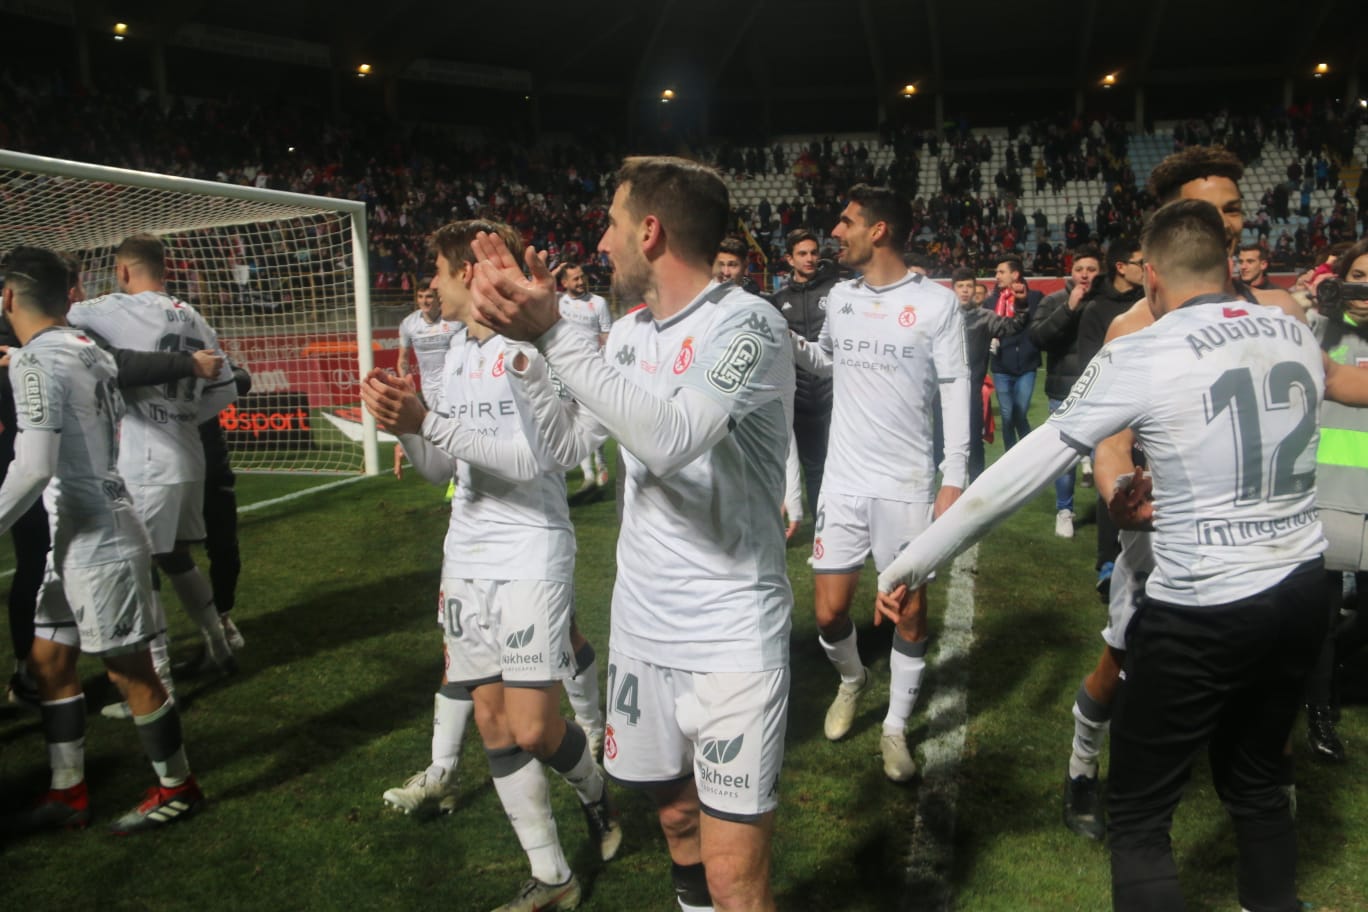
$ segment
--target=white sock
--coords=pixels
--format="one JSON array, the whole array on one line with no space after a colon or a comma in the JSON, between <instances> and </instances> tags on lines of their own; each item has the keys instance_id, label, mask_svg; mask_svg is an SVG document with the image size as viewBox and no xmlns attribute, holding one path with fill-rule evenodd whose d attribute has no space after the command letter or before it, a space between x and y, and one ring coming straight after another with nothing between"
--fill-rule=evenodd
<instances>
[{"instance_id":1,"label":"white sock","mask_svg":"<svg viewBox=\"0 0 1368 912\"><path fill-rule=\"evenodd\" d=\"M159 708L146 715L133 717L137 732L155 772L162 786L172 788L183 784L190 776L190 770L184 747L179 716L174 699L167 699Z\"/></svg>"},{"instance_id":2,"label":"white sock","mask_svg":"<svg viewBox=\"0 0 1368 912\"><path fill-rule=\"evenodd\" d=\"M686 904L683 899L677 899L682 912L714 912L714 907L710 905L708 906L697 906Z\"/></svg>"},{"instance_id":3,"label":"white sock","mask_svg":"<svg viewBox=\"0 0 1368 912\"><path fill-rule=\"evenodd\" d=\"M907 722L915 707L926 665L924 656L928 641L909 643L895 633L894 644L890 657L890 668L891 674L889 708L883 724L884 733L901 733L905 730Z\"/></svg>"},{"instance_id":4,"label":"white sock","mask_svg":"<svg viewBox=\"0 0 1368 912\"><path fill-rule=\"evenodd\" d=\"M1076 778L1083 776L1094 778L1098 775L1099 764L1098 759L1109 729L1110 707L1101 705L1089 695L1084 687L1080 686L1072 711L1075 721L1073 745L1069 765L1069 777Z\"/></svg>"},{"instance_id":5,"label":"white sock","mask_svg":"<svg viewBox=\"0 0 1368 912\"><path fill-rule=\"evenodd\" d=\"M434 696L434 709L431 754L432 765L441 767L450 772L457 768L465 731L473 710L473 702L468 695L464 700L442 693L452 685L445 685Z\"/></svg>"},{"instance_id":6,"label":"white sock","mask_svg":"<svg viewBox=\"0 0 1368 912\"><path fill-rule=\"evenodd\" d=\"M569 879L571 871L559 843L556 824L550 808L548 782L543 765L525 752L513 747L511 755L505 751L489 752L493 782L502 805L529 860L532 875L543 883L560 885Z\"/></svg>"},{"instance_id":7,"label":"white sock","mask_svg":"<svg viewBox=\"0 0 1368 912\"><path fill-rule=\"evenodd\" d=\"M598 667L595 654L591 645L587 644L576 653L577 671L575 677L564 681L563 684L576 721L583 728L603 728L604 721L598 677ZM582 656L587 662L581 662Z\"/></svg>"},{"instance_id":8,"label":"white sock","mask_svg":"<svg viewBox=\"0 0 1368 912\"><path fill-rule=\"evenodd\" d=\"M179 574L168 575L176 592L189 616L201 630L212 655L218 658L232 655L215 605L211 586L196 567Z\"/></svg>"},{"instance_id":9,"label":"white sock","mask_svg":"<svg viewBox=\"0 0 1368 912\"><path fill-rule=\"evenodd\" d=\"M859 657L855 629L852 623L849 634L833 643L829 642L823 637L819 636L819 642L827 656L840 675L843 683L857 683L862 680L865 672Z\"/></svg>"}]
</instances>

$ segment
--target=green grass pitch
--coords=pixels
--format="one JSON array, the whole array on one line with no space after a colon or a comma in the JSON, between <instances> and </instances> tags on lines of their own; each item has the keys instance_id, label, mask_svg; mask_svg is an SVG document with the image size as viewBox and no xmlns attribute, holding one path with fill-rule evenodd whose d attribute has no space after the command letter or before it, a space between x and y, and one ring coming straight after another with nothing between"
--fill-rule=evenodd
<instances>
[{"instance_id":1,"label":"green grass pitch","mask_svg":"<svg viewBox=\"0 0 1368 912\"><path fill-rule=\"evenodd\" d=\"M469 730L461 759L459 808L454 815L423 823L383 808L380 793L427 765L432 693L441 675L435 592L448 510L439 491L414 477L370 479L243 515L241 534L245 563L236 618L247 639L240 675L225 684L181 686L187 751L211 802L201 817L159 833L120 840L100 831L153 781L131 724L104 720L94 711L111 693L94 661L81 662L91 706L86 763L96 822L87 832L48 834L0 844L4 909L21 910L488 910L507 900L526 875L526 863L494 794L477 734ZM1060 822L1060 790L1072 734L1072 695L1097 656L1105 613L1093 589L1093 525L1082 521L1072 542L1054 538L1052 493L1045 493L987 539L980 549L975 585L975 642L969 663L969 730L962 766L951 879L957 910L1095 910L1110 907L1106 849L1068 834ZM774 854L774 880L781 910L891 910L920 907L903 882L919 784L892 786L880 773L878 736L887 690L889 628L871 628L873 573L868 569L857 598L862 653L877 673L850 738L834 745L823 738L820 722L837 680L817 644L805 547L788 550L795 596L792 700ZM1361 705L1350 705L1341 727L1351 758L1337 769L1310 760L1297 725L1302 896L1320 912L1368 909L1368 874L1361 863L1368 829L1368 730ZM586 887L586 910L675 909L663 839L644 796L618 792L627 836L619 858L605 867L594 859L571 790L553 777L552 792L563 845ZM1232 834L1200 762L1175 826L1175 847L1191 909L1236 910ZM573 507L578 534L577 602L581 625L605 659L617 527L613 503L606 499ZM0 708L0 811L14 810L46 786L46 760L36 716ZM328 479L248 476L239 481L244 506L318 484ZM169 597L176 656L195 646L189 622ZM920 703L923 709L938 687L933 663ZM1080 514L1091 517L1091 491L1079 488ZM944 582L931 593L936 619L944 605ZM910 726L914 742L926 727L920 712ZM0 571L13 567L5 546Z\"/></svg>"}]
</instances>

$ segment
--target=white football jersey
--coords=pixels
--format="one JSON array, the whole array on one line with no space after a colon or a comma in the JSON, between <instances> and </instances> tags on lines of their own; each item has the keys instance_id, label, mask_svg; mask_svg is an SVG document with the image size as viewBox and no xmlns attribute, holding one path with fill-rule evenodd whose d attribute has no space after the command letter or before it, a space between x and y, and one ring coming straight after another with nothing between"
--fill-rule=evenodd
<instances>
[{"instance_id":1,"label":"white football jersey","mask_svg":"<svg viewBox=\"0 0 1368 912\"><path fill-rule=\"evenodd\" d=\"M446 356L455 333L463 327L459 321L450 321L439 318L436 322L429 322L420 310L415 310L405 317L399 327L400 346L410 350L417 362L417 370L423 380L424 398L431 408L439 409Z\"/></svg>"},{"instance_id":2,"label":"white football jersey","mask_svg":"<svg viewBox=\"0 0 1368 912\"><path fill-rule=\"evenodd\" d=\"M606 361L639 388L664 401L685 387L702 392L726 408L732 416L732 431L706 453L668 477L655 476L629 451L624 450L625 500L617 553L618 573L612 601L611 640L614 651L659 665L691 671L753 671L780 668L788 663L788 636L793 600L786 572L785 545L779 507L783 498L794 372L786 324L774 307L734 286L711 284L700 298L669 320L657 323L645 307L615 324L605 350Z\"/></svg>"},{"instance_id":3,"label":"white football jersey","mask_svg":"<svg viewBox=\"0 0 1368 912\"><path fill-rule=\"evenodd\" d=\"M123 423L119 469L128 483L160 485L204 480L205 472L204 454L198 431L200 401L206 387L233 386L232 370L225 360L220 376L210 383L191 377L155 386L138 387L124 391L129 413ZM192 353L204 349L219 350L216 334L191 306L163 292L148 291L132 294L115 293L71 306L67 318L72 325L90 330L114 347L133 350Z\"/></svg>"},{"instance_id":4,"label":"white football jersey","mask_svg":"<svg viewBox=\"0 0 1368 912\"><path fill-rule=\"evenodd\" d=\"M14 353L10 369L22 446L24 433L54 433L58 435L58 460L56 472L43 494L53 534L53 559L58 567L94 566L128 558L147 549L147 537L116 464L119 458L119 423L125 409L117 384L117 368L112 357L76 328L57 327L39 332Z\"/></svg>"},{"instance_id":5,"label":"white football jersey","mask_svg":"<svg viewBox=\"0 0 1368 912\"><path fill-rule=\"evenodd\" d=\"M452 514L444 548L443 577L502 580L531 579L573 583L575 539L569 513L563 470L556 467L530 482L515 482L460 461L457 471L458 483L452 503ZM528 435L522 416L531 410L515 399L524 395L519 385L510 383L505 364L508 341L497 334L479 343L461 327L455 335L446 361L443 394L444 412L481 434L497 438L522 440L535 450L539 446L534 435Z\"/></svg>"},{"instance_id":6,"label":"white football jersey","mask_svg":"<svg viewBox=\"0 0 1368 912\"><path fill-rule=\"evenodd\" d=\"M969 376L964 347L963 314L954 293L913 272L901 281L885 288L874 288L858 278L837 283L828 296L826 318L817 343L832 358L833 400L827 459L823 476L823 491L913 503L931 502L936 496L936 468L933 449L934 399L940 384Z\"/></svg>"},{"instance_id":7,"label":"white football jersey","mask_svg":"<svg viewBox=\"0 0 1368 912\"><path fill-rule=\"evenodd\" d=\"M594 340L596 344L600 335L609 333L613 325L613 321L607 302L600 296L590 293L577 297L562 293L559 300L559 310L561 315L568 323Z\"/></svg>"},{"instance_id":8,"label":"white football jersey","mask_svg":"<svg viewBox=\"0 0 1368 912\"><path fill-rule=\"evenodd\" d=\"M1311 329L1279 311L1222 295L1202 295L1137 333L1114 340L1098 353L1049 422L1082 452L1123 428L1132 427L1145 452L1153 482L1155 518L1154 567L1145 591L1159 601L1184 605L1220 605L1248 597L1274 586L1298 565L1320 555L1326 546L1315 505L1317 417L1324 389L1323 359Z\"/></svg>"}]
</instances>

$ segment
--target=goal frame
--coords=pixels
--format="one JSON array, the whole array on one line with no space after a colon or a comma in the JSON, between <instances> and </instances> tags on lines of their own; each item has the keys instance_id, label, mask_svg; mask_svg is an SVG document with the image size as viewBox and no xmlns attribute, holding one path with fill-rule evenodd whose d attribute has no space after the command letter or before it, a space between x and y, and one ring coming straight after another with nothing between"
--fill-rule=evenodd
<instances>
[{"instance_id":1,"label":"goal frame","mask_svg":"<svg viewBox=\"0 0 1368 912\"><path fill-rule=\"evenodd\" d=\"M0 149L0 169L21 170L39 174L184 194L289 206L320 213L343 214L351 224L352 276L357 338L357 368L362 378L374 367L366 209L365 202L244 186L47 157ZM373 415L362 408L362 430L363 474L378 475L380 471L377 428ZM162 233L198 229L206 226L166 224L153 229L130 225L130 230L155 230ZM109 246L117 245L123 238L111 236L102 240ZM0 210L0 227L5 222L4 214Z\"/></svg>"}]
</instances>

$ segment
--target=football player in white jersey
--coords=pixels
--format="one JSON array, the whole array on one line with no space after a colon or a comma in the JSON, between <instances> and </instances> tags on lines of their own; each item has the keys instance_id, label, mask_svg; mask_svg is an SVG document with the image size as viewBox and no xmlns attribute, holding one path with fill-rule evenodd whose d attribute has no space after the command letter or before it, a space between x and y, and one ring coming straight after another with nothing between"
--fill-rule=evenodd
<instances>
[{"instance_id":1,"label":"football player in white jersey","mask_svg":"<svg viewBox=\"0 0 1368 912\"><path fill-rule=\"evenodd\" d=\"M209 583L195 565L188 546L203 539L203 487L207 468L197 426L236 400L236 384L226 359L215 381L191 379L158 387L143 387L128 391L128 413L122 425L119 467L150 536L155 564L168 576L185 609L204 635L205 654L201 669L228 673L236 667L224 622L220 619ZM205 348L221 355L215 333L192 307L167 293L165 286L165 249L159 237L142 234L128 237L115 249L115 273L121 292L73 305L67 317L72 324L97 334L112 345L126 349L194 352Z\"/></svg>"},{"instance_id":2,"label":"football player in white jersey","mask_svg":"<svg viewBox=\"0 0 1368 912\"><path fill-rule=\"evenodd\" d=\"M559 274L564 292L558 302L561 316L566 322L594 340L600 350L606 344L613 322L609 307L605 299L588 291L587 277L581 265L565 265ZM584 480L581 490L608 485L610 478L603 446L599 445L580 465Z\"/></svg>"},{"instance_id":3,"label":"football player in white jersey","mask_svg":"<svg viewBox=\"0 0 1368 912\"><path fill-rule=\"evenodd\" d=\"M621 841L621 829L584 730L559 716L560 683L575 675L571 632L575 540L565 493L564 470L575 461L556 461L527 429L531 418L521 385L511 382L510 370L534 353L471 321L472 242L477 232L498 232L516 244L517 235L506 224L465 220L445 226L433 236L437 286L444 317L463 322L447 357L441 401L447 413L427 410L408 382L374 370L363 385L363 400L383 428L399 435L416 469L431 482L444 485L457 473L460 479L445 542L438 616L444 628L445 673L435 701L433 765L403 788L436 797L439 810L455 806L453 773L466 720L473 713L485 746L497 792L531 864L532 878L502 911L573 909L578 903L581 889L561 850L541 761L555 769L576 790L603 860L612 859ZM386 801L405 808L403 796L386 793Z\"/></svg>"},{"instance_id":4,"label":"football player in white jersey","mask_svg":"<svg viewBox=\"0 0 1368 912\"><path fill-rule=\"evenodd\" d=\"M1309 327L1273 308L1254 305L1230 292L1228 246L1221 214L1205 200L1181 200L1165 205L1151 218L1142 235L1146 298L1157 320L1152 326L1105 345L1048 422L990 468L932 528L908 547L880 577L877 611L900 618L907 588L984 533L1082 455L1124 428L1132 429L1150 464L1152 484L1139 473L1123 491L1139 525L1153 529L1154 568L1126 632L1124 670L1114 702L1107 832L1112 856L1113 905L1118 911L1184 908L1168 832L1197 751L1208 744L1214 788L1232 817L1239 854L1239 900L1244 909L1297 909L1295 882L1296 839L1288 799L1279 782L1283 751L1326 627L1325 592L1322 554L1326 546L1315 504L1317 417L1324 387L1323 357Z\"/></svg>"},{"instance_id":5,"label":"football player in white jersey","mask_svg":"<svg viewBox=\"0 0 1368 912\"><path fill-rule=\"evenodd\" d=\"M415 309L402 320L399 329L399 349L397 359L397 374L401 379L413 373L412 361L416 361L418 374L423 383L421 390L424 402L431 409L437 409L440 402L443 368L453 333L460 328L459 322L445 320L441 315L441 305L431 280L419 280L415 292ZM394 475L402 477L403 448L397 444L394 449Z\"/></svg>"},{"instance_id":6,"label":"football player in white jersey","mask_svg":"<svg viewBox=\"0 0 1368 912\"><path fill-rule=\"evenodd\" d=\"M677 901L684 909L771 910L770 850L787 714L792 596L787 579L782 521L775 507L783 495L794 373L784 320L772 306L734 286L713 281L710 264L728 222L728 191L715 171L693 162L670 157L633 157L620 168L607 230L598 247L612 262L616 297L647 305L615 324L604 355L560 319L553 277L530 247L523 253L530 279L502 240L478 238L475 290L480 319L514 338L533 340L574 400L621 443L626 477L611 625L606 766L613 779L651 792L669 849ZM537 421L538 432L550 433L549 422Z\"/></svg>"},{"instance_id":7,"label":"football player in white jersey","mask_svg":"<svg viewBox=\"0 0 1368 912\"><path fill-rule=\"evenodd\" d=\"M6 529L42 495L51 519L52 545L39 598L29 666L37 684L52 776L49 791L29 810L4 820L3 828L10 832L89 825L90 811L84 772L85 707L77 665L80 652L100 657L131 709L139 736L159 779L141 804L112 824L114 832L131 833L158 827L193 815L205 801L186 761L178 709L156 673L147 645L158 630L151 604L151 565L148 538L118 471L119 423L123 410L114 360L82 332L66 325L68 269L60 257L48 250L23 246L11 251L4 266L3 311L22 346L12 357L10 373L16 396L19 430L14 461L0 490L0 530Z\"/></svg>"},{"instance_id":8,"label":"football player in white jersey","mask_svg":"<svg viewBox=\"0 0 1368 912\"><path fill-rule=\"evenodd\" d=\"M859 655L850 610L862 567L871 553L878 570L957 498L966 482L969 436L969 375L964 346L963 312L954 293L904 266L903 249L911 221L910 206L890 190L859 185L849 190L849 203L832 233L840 245L839 261L862 275L834 285L828 298L826 319L815 346L794 335L800 366L833 376L834 392L829 447L817 509L813 553L815 608L822 647L842 679L826 715L823 732L831 741L844 737L852 727L859 695L871 678ZM914 596L915 609L898 625L890 658L890 696L880 741L884 772L894 782L908 781L917 770L904 734L921 686L928 640L925 591ZM939 491L933 452L933 424L938 392L944 419L944 450Z\"/></svg>"}]
</instances>

